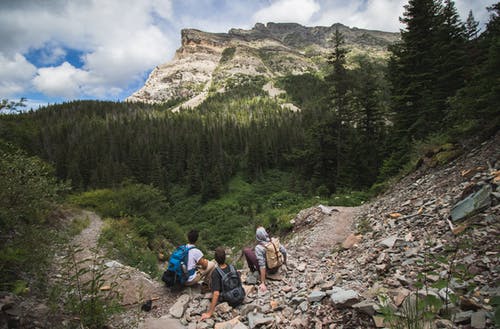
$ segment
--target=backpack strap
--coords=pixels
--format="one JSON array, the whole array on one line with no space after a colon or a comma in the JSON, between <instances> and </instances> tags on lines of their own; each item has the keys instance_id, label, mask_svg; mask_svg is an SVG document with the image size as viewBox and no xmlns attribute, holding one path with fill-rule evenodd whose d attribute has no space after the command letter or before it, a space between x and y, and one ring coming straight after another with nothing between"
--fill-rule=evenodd
<instances>
[{"instance_id":1,"label":"backpack strap","mask_svg":"<svg viewBox=\"0 0 500 329\"><path fill-rule=\"evenodd\" d=\"M275 254L276 258L279 259L279 253L278 255L279 249L277 249L275 243L272 242L272 238L270 242L272 244Z\"/></svg>"},{"instance_id":2,"label":"backpack strap","mask_svg":"<svg viewBox=\"0 0 500 329\"><path fill-rule=\"evenodd\" d=\"M187 247L187 245L185 245L185 254L183 258L184 258L186 262L185 261L186 268L187 268L189 257L189 251L196 248L196 246L193 246ZM188 271L187 272L187 277L189 277L195 273L196 271L196 266L194 267Z\"/></svg>"},{"instance_id":3,"label":"backpack strap","mask_svg":"<svg viewBox=\"0 0 500 329\"><path fill-rule=\"evenodd\" d=\"M222 284L222 283L224 279L227 274L225 273L224 272L219 266L216 266L216 269L219 274L221 278L221 292L224 292L224 284Z\"/></svg>"}]
</instances>

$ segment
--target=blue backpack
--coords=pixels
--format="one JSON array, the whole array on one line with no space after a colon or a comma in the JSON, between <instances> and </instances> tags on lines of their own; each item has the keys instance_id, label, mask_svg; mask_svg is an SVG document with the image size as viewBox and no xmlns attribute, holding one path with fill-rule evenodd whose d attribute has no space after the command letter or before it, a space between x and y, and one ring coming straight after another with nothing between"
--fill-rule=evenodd
<instances>
[{"instance_id":1,"label":"blue backpack","mask_svg":"<svg viewBox=\"0 0 500 329\"><path fill-rule=\"evenodd\" d=\"M177 283L183 285L191 275L195 273L196 268L192 268L191 270L187 271L188 258L189 250L195 248L195 246L180 245L182 246L177 247L170 257L167 269L163 274L162 279L168 287L172 287Z\"/></svg>"}]
</instances>

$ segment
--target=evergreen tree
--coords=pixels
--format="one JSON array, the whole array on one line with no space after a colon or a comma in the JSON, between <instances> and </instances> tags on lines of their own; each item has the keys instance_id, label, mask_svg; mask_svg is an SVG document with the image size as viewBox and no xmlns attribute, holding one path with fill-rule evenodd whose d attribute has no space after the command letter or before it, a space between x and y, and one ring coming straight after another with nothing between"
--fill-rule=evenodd
<instances>
[{"instance_id":1,"label":"evergreen tree","mask_svg":"<svg viewBox=\"0 0 500 329\"><path fill-rule=\"evenodd\" d=\"M392 85L394 120L396 132L402 142L406 144L412 139L425 137L431 130L435 130L439 117L430 111L432 103L431 97L435 75L434 58L431 50L437 39L436 31L439 24L439 15L441 8L440 4L434 0L410 0L405 7L404 17L399 20L407 26L401 32L402 42L390 47L391 55L389 63L389 79Z\"/></svg>"},{"instance_id":2,"label":"evergreen tree","mask_svg":"<svg viewBox=\"0 0 500 329\"><path fill-rule=\"evenodd\" d=\"M470 10L465 24L465 33L468 40L472 40L477 38L479 32L478 25L479 27L479 22L475 20L472 10Z\"/></svg>"},{"instance_id":3,"label":"evergreen tree","mask_svg":"<svg viewBox=\"0 0 500 329\"><path fill-rule=\"evenodd\" d=\"M332 119L328 123L333 129L328 132L333 133L333 137L327 135L322 138L323 141L328 141L328 144L334 143L334 148L332 144L321 152L334 152L335 156L323 155L323 165L327 168L321 168L324 172L326 169L334 171L333 179L329 183L331 192L335 192L339 184L342 184L341 179L343 167L345 164L346 145L344 136L350 123L349 106L349 78L346 67L346 56L348 51L345 47L345 41L344 37L340 31L336 29L333 42L334 42L333 51L329 59L332 70L331 74L326 78L330 86L330 101L331 109L334 115L328 117ZM329 169L330 161L333 157L334 166Z\"/></svg>"}]
</instances>

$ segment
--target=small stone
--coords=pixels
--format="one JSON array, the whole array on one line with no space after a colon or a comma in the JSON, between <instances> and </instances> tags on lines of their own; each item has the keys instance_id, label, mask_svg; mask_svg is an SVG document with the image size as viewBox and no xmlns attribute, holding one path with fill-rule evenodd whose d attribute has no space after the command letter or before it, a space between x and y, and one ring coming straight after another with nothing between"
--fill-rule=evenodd
<instances>
[{"instance_id":1,"label":"small stone","mask_svg":"<svg viewBox=\"0 0 500 329\"><path fill-rule=\"evenodd\" d=\"M300 304L299 303L298 310L301 310L303 312L307 312L308 308L308 302L305 301L303 302Z\"/></svg>"},{"instance_id":2,"label":"small stone","mask_svg":"<svg viewBox=\"0 0 500 329\"><path fill-rule=\"evenodd\" d=\"M309 294L308 299L310 303L316 302L320 302L326 295L326 293L322 291L313 291Z\"/></svg>"},{"instance_id":3,"label":"small stone","mask_svg":"<svg viewBox=\"0 0 500 329\"><path fill-rule=\"evenodd\" d=\"M410 290L403 288L399 288L396 292L394 299L393 297L394 302L397 307L401 306L406 298L411 292Z\"/></svg>"},{"instance_id":4,"label":"small stone","mask_svg":"<svg viewBox=\"0 0 500 329\"><path fill-rule=\"evenodd\" d=\"M362 312L368 315L373 316L379 308L379 307L376 303L368 301L362 301L358 303L357 303L352 306L352 308L357 309Z\"/></svg>"},{"instance_id":5,"label":"small stone","mask_svg":"<svg viewBox=\"0 0 500 329\"><path fill-rule=\"evenodd\" d=\"M244 328L248 328L242 323L241 323L238 316L228 321L217 323L214 325L214 329L225 329Z\"/></svg>"},{"instance_id":6,"label":"small stone","mask_svg":"<svg viewBox=\"0 0 500 329\"><path fill-rule=\"evenodd\" d=\"M250 329L263 325L270 324L275 321L274 317L264 316L263 314L259 313L249 313L247 317Z\"/></svg>"},{"instance_id":7,"label":"small stone","mask_svg":"<svg viewBox=\"0 0 500 329\"><path fill-rule=\"evenodd\" d=\"M454 329L455 327L454 323L452 321L445 319L437 319L434 323L436 327L436 328L449 329Z\"/></svg>"},{"instance_id":8,"label":"small stone","mask_svg":"<svg viewBox=\"0 0 500 329\"><path fill-rule=\"evenodd\" d=\"M330 297L334 305L342 307L349 306L351 306L359 302L359 296L357 292L353 290L345 290L341 288L335 287L334 287L331 292L331 293Z\"/></svg>"},{"instance_id":9,"label":"small stone","mask_svg":"<svg viewBox=\"0 0 500 329\"><path fill-rule=\"evenodd\" d=\"M452 321L455 323L462 323L469 322L471 319L473 312L474 311L464 311L466 312L461 312L453 314L452 317Z\"/></svg>"},{"instance_id":10,"label":"small stone","mask_svg":"<svg viewBox=\"0 0 500 329\"><path fill-rule=\"evenodd\" d=\"M232 309L232 308L227 302L223 302L223 303L218 304L215 309L216 312L220 314L222 314L229 313Z\"/></svg>"},{"instance_id":11,"label":"small stone","mask_svg":"<svg viewBox=\"0 0 500 329\"><path fill-rule=\"evenodd\" d=\"M147 318L139 327L139 329L160 329L164 328L175 329L180 329L185 328L181 323L179 320L170 318L169 316L164 316L160 318Z\"/></svg>"},{"instance_id":12,"label":"small stone","mask_svg":"<svg viewBox=\"0 0 500 329\"><path fill-rule=\"evenodd\" d=\"M240 309L240 314L243 316L247 316L247 314L253 312L257 313L258 312L262 312L262 307L258 305L254 304L244 304Z\"/></svg>"},{"instance_id":13,"label":"small stone","mask_svg":"<svg viewBox=\"0 0 500 329\"><path fill-rule=\"evenodd\" d=\"M390 237L385 239L381 241L380 242L381 245L386 247L388 248L392 248L394 245L397 239L398 239L397 236L392 236Z\"/></svg>"},{"instance_id":14,"label":"small stone","mask_svg":"<svg viewBox=\"0 0 500 329\"><path fill-rule=\"evenodd\" d=\"M258 272L252 272L248 274L245 280L245 283L249 285L253 285L257 284L258 280Z\"/></svg>"},{"instance_id":15,"label":"small stone","mask_svg":"<svg viewBox=\"0 0 500 329\"><path fill-rule=\"evenodd\" d=\"M372 318L376 327L379 328L384 328L385 326L385 321L384 317L380 316L372 316Z\"/></svg>"},{"instance_id":16,"label":"small stone","mask_svg":"<svg viewBox=\"0 0 500 329\"><path fill-rule=\"evenodd\" d=\"M471 326L474 328L478 329L482 329L486 327L486 312L482 311L477 311L479 312L474 312L471 317Z\"/></svg>"},{"instance_id":17,"label":"small stone","mask_svg":"<svg viewBox=\"0 0 500 329\"><path fill-rule=\"evenodd\" d=\"M279 302L276 300L271 300L270 302L270 306L272 310L274 310L278 309L279 306Z\"/></svg>"}]
</instances>

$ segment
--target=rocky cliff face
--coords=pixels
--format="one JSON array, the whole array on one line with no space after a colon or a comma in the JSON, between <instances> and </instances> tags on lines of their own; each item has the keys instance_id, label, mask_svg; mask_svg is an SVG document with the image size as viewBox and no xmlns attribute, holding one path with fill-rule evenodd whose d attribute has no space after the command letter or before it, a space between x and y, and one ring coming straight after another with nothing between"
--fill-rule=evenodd
<instances>
[{"instance_id":1,"label":"rocky cliff face","mask_svg":"<svg viewBox=\"0 0 500 329\"><path fill-rule=\"evenodd\" d=\"M398 40L400 34L351 28L337 23L329 27L307 27L293 23L270 23L266 25L258 23L250 30L232 29L227 33L209 33L192 29L186 29L181 31L182 43L172 61L158 66L154 69L143 87L128 98L127 101L164 102L173 99L182 99L203 98L210 88L217 91L223 91L228 81L235 82L241 81L253 76L263 76L267 79L290 74L299 74L318 71L324 65L327 54L331 52L333 45L333 36L337 28L344 35L347 47L358 53L362 52L374 57L386 56L386 46Z\"/></svg>"}]
</instances>

